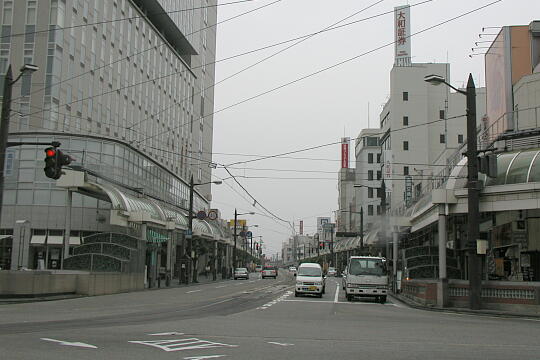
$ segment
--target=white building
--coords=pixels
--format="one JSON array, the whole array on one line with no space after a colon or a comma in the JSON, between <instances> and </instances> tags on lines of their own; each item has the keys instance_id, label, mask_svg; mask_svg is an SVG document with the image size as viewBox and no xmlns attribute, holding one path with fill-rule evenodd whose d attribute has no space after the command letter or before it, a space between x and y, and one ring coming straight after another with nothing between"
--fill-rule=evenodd
<instances>
[{"instance_id":1,"label":"white building","mask_svg":"<svg viewBox=\"0 0 540 360\"><path fill-rule=\"evenodd\" d=\"M381 211L380 204L381 168L381 153L379 140L381 129L363 129L358 136L355 143L356 173L356 179L353 205L355 209L352 215L352 227L356 229L360 229L360 216L359 212L363 211L363 227L364 231L371 229L379 220Z\"/></svg>"}]
</instances>

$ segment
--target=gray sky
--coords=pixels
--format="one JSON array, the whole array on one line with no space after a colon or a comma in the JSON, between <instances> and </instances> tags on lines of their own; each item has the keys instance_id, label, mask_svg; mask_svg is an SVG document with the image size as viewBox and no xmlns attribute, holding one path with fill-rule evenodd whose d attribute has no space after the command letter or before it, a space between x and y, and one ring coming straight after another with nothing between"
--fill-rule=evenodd
<instances>
[{"instance_id":1,"label":"gray sky","mask_svg":"<svg viewBox=\"0 0 540 360\"><path fill-rule=\"evenodd\" d=\"M393 62L393 45L333 69L219 113L214 116L214 162L225 164L252 159L254 157L226 154L271 155L338 141L345 135L354 139L363 128L368 127L368 102L370 110L369 125L377 128L379 112L389 96L389 75ZM235 166L229 170L235 175L269 177L265 179L237 178L259 202L277 215L298 225L300 219L304 219L304 232L313 235L317 216L330 216L337 207L337 177L340 149L338 144L291 156L320 160L292 159L271 159ZM317 35L217 86L215 92L215 111L393 41L393 13ZM283 0L272 5L218 26L217 60L226 57L321 30L379 1L375 0ZM483 56L470 57L471 49L485 26L524 25L540 17L540 0L504 0L487 8L412 38L413 62L450 62L451 83L460 87L466 80L469 72L473 73L477 85L484 85ZM410 9L413 33L486 4L494 0L436 0ZM230 178L227 183L213 188L213 206L221 209L223 218L232 219L235 207L241 212L263 212ZM259 224L259 228L252 229L255 236L262 235L269 255L280 251L282 242L292 233L288 225L257 215L245 217L249 224ZM216 64L216 76L218 81L290 45L292 43ZM421 2L386 0L349 19L345 23L390 11L396 6ZM219 21L276 0L261 0L218 8ZM218 177L229 177L223 168L213 172ZM495 33L496 28L484 33ZM291 171L264 170L260 169L275 169Z\"/></svg>"}]
</instances>

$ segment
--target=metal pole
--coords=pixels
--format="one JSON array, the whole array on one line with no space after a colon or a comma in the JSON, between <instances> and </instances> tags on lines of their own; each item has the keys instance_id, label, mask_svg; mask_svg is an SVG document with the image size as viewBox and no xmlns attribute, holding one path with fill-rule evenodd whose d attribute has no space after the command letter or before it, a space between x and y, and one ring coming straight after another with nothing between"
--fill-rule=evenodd
<instances>
[{"instance_id":1,"label":"metal pole","mask_svg":"<svg viewBox=\"0 0 540 360\"><path fill-rule=\"evenodd\" d=\"M234 239L233 256L233 265L232 263L233 272L236 265L236 255L237 237L237 210L235 209L234 217L233 234Z\"/></svg>"},{"instance_id":2,"label":"metal pole","mask_svg":"<svg viewBox=\"0 0 540 360\"><path fill-rule=\"evenodd\" d=\"M187 253L191 265L187 275L187 284L189 284L190 280L191 273L195 271L194 266L194 262L192 258L192 249L193 227L193 210L194 184L193 175L191 175L190 182L190 192L188 220L188 228L189 236L187 244Z\"/></svg>"},{"instance_id":3,"label":"metal pole","mask_svg":"<svg viewBox=\"0 0 540 360\"><path fill-rule=\"evenodd\" d=\"M398 226L394 226L393 237L393 247L392 251L393 267L393 289L394 293L397 293L397 274L398 252L398 246L399 232L399 228Z\"/></svg>"},{"instance_id":4,"label":"metal pole","mask_svg":"<svg viewBox=\"0 0 540 360\"><path fill-rule=\"evenodd\" d=\"M476 120L476 95L475 86L472 74L469 74L466 93L467 113L467 146L468 168L468 241L469 255L468 259L469 281L469 301L471 309L481 309L481 273L479 257L476 252L476 244L479 234L479 197L478 174L477 151Z\"/></svg>"},{"instance_id":5,"label":"metal pole","mask_svg":"<svg viewBox=\"0 0 540 360\"><path fill-rule=\"evenodd\" d=\"M332 227L331 234L331 241L330 245L331 255L331 260L330 265L335 266L334 261L334 246L333 248L334 242L334 232Z\"/></svg>"},{"instance_id":6,"label":"metal pole","mask_svg":"<svg viewBox=\"0 0 540 360\"><path fill-rule=\"evenodd\" d=\"M360 249L363 249L363 240L364 242L363 235L364 231L363 226L364 221L363 214L363 207L361 207L360 210L360 235L361 239L360 244Z\"/></svg>"},{"instance_id":7,"label":"metal pole","mask_svg":"<svg viewBox=\"0 0 540 360\"><path fill-rule=\"evenodd\" d=\"M61 269L64 269L64 264L65 260L69 255L69 244L71 229L71 223L72 201L72 191L68 189L66 195L67 201L65 226L63 242L63 255L61 261Z\"/></svg>"},{"instance_id":8,"label":"metal pole","mask_svg":"<svg viewBox=\"0 0 540 360\"><path fill-rule=\"evenodd\" d=\"M3 203L4 177L4 172L6 149L8 139L11 104L13 80L13 73L10 65L7 70L4 80L3 96L0 123L0 227L1 225L1 215Z\"/></svg>"}]
</instances>

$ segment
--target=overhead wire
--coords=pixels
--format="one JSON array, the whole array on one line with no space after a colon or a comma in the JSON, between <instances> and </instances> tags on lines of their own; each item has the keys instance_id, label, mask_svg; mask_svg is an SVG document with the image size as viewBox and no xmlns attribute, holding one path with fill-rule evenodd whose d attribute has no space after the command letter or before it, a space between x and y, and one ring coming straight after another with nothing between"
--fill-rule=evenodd
<instances>
[{"instance_id":1,"label":"overhead wire","mask_svg":"<svg viewBox=\"0 0 540 360\"><path fill-rule=\"evenodd\" d=\"M230 105L224 107L201 117L201 119L208 117L240 105L266 95L286 87L333 69L360 58L395 44L396 41L394 40L355 56L346 59L332 65L328 66L275 87L239 101ZM407 36L407 38L413 37L461 18L503 1L504 0L497 0L468 11L420 30ZM158 133L139 140L138 143L153 138L162 134L164 132L158 132ZM174 128L180 128L178 126Z\"/></svg>"},{"instance_id":2,"label":"overhead wire","mask_svg":"<svg viewBox=\"0 0 540 360\"><path fill-rule=\"evenodd\" d=\"M53 87L68 81L78 78L82 76L110 66L117 63L125 60L139 55L148 51L170 44L164 40L161 45L157 46L151 46L138 52L136 52L120 58L114 61L89 70L73 76L69 78L62 80L50 85L43 88L38 89L31 92L27 96L34 94ZM259 10L275 4L283 0L274 0L274 1L244 12L239 14L199 29L192 32L184 36L187 37L193 35L204 30L212 28L224 23ZM18 97L11 100L17 100L22 97ZM63 29L56 29L57 31Z\"/></svg>"}]
</instances>

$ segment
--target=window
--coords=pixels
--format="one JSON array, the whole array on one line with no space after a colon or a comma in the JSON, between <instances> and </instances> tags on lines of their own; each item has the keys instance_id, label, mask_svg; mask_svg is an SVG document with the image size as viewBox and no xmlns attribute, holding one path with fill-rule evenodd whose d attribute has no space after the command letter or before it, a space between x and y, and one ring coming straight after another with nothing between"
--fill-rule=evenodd
<instances>
[{"instance_id":1,"label":"window","mask_svg":"<svg viewBox=\"0 0 540 360\"><path fill-rule=\"evenodd\" d=\"M403 175L409 175L409 166L404 166L403 169Z\"/></svg>"},{"instance_id":2,"label":"window","mask_svg":"<svg viewBox=\"0 0 540 360\"><path fill-rule=\"evenodd\" d=\"M441 144L445 143L445 134L440 134L440 142Z\"/></svg>"},{"instance_id":3,"label":"window","mask_svg":"<svg viewBox=\"0 0 540 360\"><path fill-rule=\"evenodd\" d=\"M377 196L378 198L382 198L382 190L381 188L377 188Z\"/></svg>"},{"instance_id":4,"label":"window","mask_svg":"<svg viewBox=\"0 0 540 360\"><path fill-rule=\"evenodd\" d=\"M373 153L368 153L368 163L371 164L372 164L374 160Z\"/></svg>"},{"instance_id":5,"label":"window","mask_svg":"<svg viewBox=\"0 0 540 360\"><path fill-rule=\"evenodd\" d=\"M4 0L3 13L2 24L5 25L11 25L12 21L13 7L13 1L7 0L5 2Z\"/></svg>"},{"instance_id":6,"label":"window","mask_svg":"<svg viewBox=\"0 0 540 360\"><path fill-rule=\"evenodd\" d=\"M368 205L368 214L369 216L373 216L374 214L374 206L372 205Z\"/></svg>"},{"instance_id":7,"label":"window","mask_svg":"<svg viewBox=\"0 0 540 360\"><path fill-rule=\"evenodd\" d=\"M377 205L377 215L381 215L381 206L379 205Z\"/></svg>"},{"instance_id":8,"label":"window","mask_svg":"<svg viewBox=\"0 0 540 360\"><path fill-rule=\"evenodd\" d=\"M403 141L403 149L404 151L408 151L409 149L409 142L407 141Z\"/></svg>"},{"instance_id":9,"label":"window","mask_svg":"<svg viewBox=\"0 0 540 360\"><path fill-rule=\"evenodd\" d=\"M382 176L382 172L381 171L377 171L377 180L381 180Z\"/></svg>"},{"instance_id":10,"label":"window","mask_svg":"<svg viewBox=\"0 0 540 360\"><path fill-rule=\"evenodd\" d=\"M462 134L458 134L458 143L460 144L464 143L464 138Z\"/></svg>"},{"instance_id":11,"label":"window","mask_svg":"<svg viewBox=\"0 0 540 360\"><path fill-rule=\"evenodd\" d=\"M379 154L381 153L377 154L377 163L380 163L381 161L381 154Z\"/></svg>"},{"instance_id":12,"label":"window","mask_svg":"<svg viewBox=\"0 0 540 360\"><path fill-rule=\"evenodd\" d=\"M373 174L374 176L373 170L368 170L368 180L371 181L373 180Z\"/></svg>"},{"instance_id":13,"label":"window","mask_svg":"<svg viewBox=\"0 0 540 360\"><path fill-rule=\"evenodd\" d=\"M28 0L27 4L26 19L26 24L29 25L35 25L36 21L36 14L37 5L36 0Z\"/></svg>"},{"instance_id":14,"label":"window","mask_svg":"<svg viewBox=\"0 0 540 360\"><path fill-rule=\"evenodd\" d=\"M445 110L440 110L439 113L439 119L445 119Z\"/></svg>"},{"instance_id":15,"label":"window","mask_svg":"<svg viewBox=\"0 0 540 360\"><path fill-rule=\"evenodd\" d=\"M408 126L409 124L409 120L408 116L403 116L403 126Z\"/></svg>"},{"instance_id":16,"label":"window","mask_svg":"<svg viewBox=\"0 0 540 360\"><path fill-rule=\"evenodd\" d=\"M403 101L408 101L409 98L408 93L409 92L403 92Z\"/></svg>"},{"instance_id":17,"label":"window","mask_svg":"<svg viewBox=\"0 0 540 360\"><path fill-rule=\"evenodd\" d=\"M373 198L373 188L369 187L368 188L368 198Z\"/></svg>"}]
</instances>

